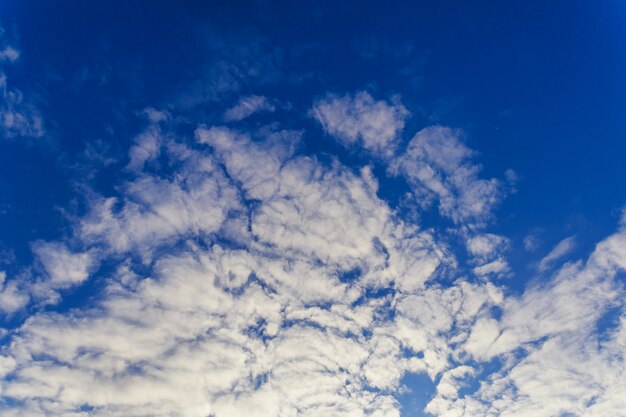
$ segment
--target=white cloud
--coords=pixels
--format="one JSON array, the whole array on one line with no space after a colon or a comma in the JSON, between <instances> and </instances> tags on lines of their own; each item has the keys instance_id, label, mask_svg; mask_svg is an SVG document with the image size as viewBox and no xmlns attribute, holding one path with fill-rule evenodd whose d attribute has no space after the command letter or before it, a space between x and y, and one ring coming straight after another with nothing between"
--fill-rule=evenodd
<instances>
[{"instance_id":1,"label":"white cloud","mask_svg":"<svg viewBox=\"0 0 626 417\"><path fill-rule=\"evenodd\" d=\"M469 150L458 141L458 133L441 127L419 132L396 166L416 190L439 200L440 212L468 231L462 235L476 277L457 277L457 259L434 233L402 219L378 194L378 182L371 167L352 170L335 160L329 163L294 153L301 133L270 128L249 133L224 127L197 127L194 142L162 128L158 133L158 151L138 157L129 178L118 186L119 197L89 195L86 215L72 221L72 235L64 242L37 243L33 247L42 271L35 289L20 289L17 279L0 279L0 306L6 313L18 310L44 287L62 289L96 278L103 288L93 304L59 312L36 308L19 328L10 333L0 355L0 406L6 416L183 416L187 417L284 416L400 417L400 407L395 397L405 373L426 373L437 388L426 409L435 416L551 416L560 414L612 416L624 409L626 320L623 316L624 293L618 277L626 267L626 229L622 228L598 244L590 258L558 268L559 256L550 261L559 272L516 295L489 281L509 268L503 255L510 243L504 236L477 232L471 226L486 221L501 193L497 181L480 179ZM618 310L618 322L598 334L598 322L610 311ZM474 187L489 191L484 206L465 207L482 193L463 195ZM106 277L91 276L104 260ZM430 167L433 174L427 178L416 174ZM146 136L139 135L134 146L140 146ZM141 151L131 148L130 159Z\"/></svg>"},{"instance_id":2,"label":"white cloud","mask_svg":"<svg viewBox=\"0 0 626 417\"><path fill-rule=\"evenodd\" d=\"M366 149L378 155L386 157L392 156L397 144L398 136L404 127L406 118L410 115L408 111L395 97L389 101L383 100L376 101L369 93L363 91L352 95L339 96L331 95L316 102L311 111L312 115L322 126L328 135L333 136L346 146L353 145L359 143Z\"/></svg>"},{"instance_id":3,"label":"white cloud","mask_svg":"<svg viewBox=\"0 0 626 417\"><path fill-rule=\"evenodd\" d=\"M470 254L482 260L491 258L500 253L500 251L506 248L509 244L507 239L502 236L486 233L469 238L466 243L468 251Z\"/></svg>"},{"instance_id":4,"label":"white cloud","mask_svg":"<svg viewBox=\"0 0 626 417\"><path fill-rule=\"evenodd\" d=\"M38 241L32 244L32 249L36 263L35 272L27 270L7 282L5 272L0 270L0 310L9 315L15 313L24 308L30 303L37 303L41 305L54 304L60 300L59 291L78 286L87 280L92 272L97 268L98 256L91 251L72 251L62 242L46 242Z\"/></svg>"},{"instance_id":5,"label":"white cloud","mask_svg":"<svg viewBox=\"0 0 626 417\"><path fill-rule=\"evenodd\" d=\"M509 241L505 237L489 233L485 233L466 238L466 247L469 254L473 257L472 262L475 266L472 271L476 276L483 277L490 275L500 277L506 275L511 271L507 261L502 255L509 247Z\"/></svg>"},{"instance_id":6,"label":"white cloud","mask_svg":"<svg viewBox=\"0 0 626 417\"><path fill-rule=\"evenodd\" d=\"M77 228L78 233L84 241L93 245L104 246L107 251L122 253L131 250L138 250L144 259L150 260L153 250L165 243L172 243L192 234L196 236L217 231L221 226L229 212L238 207L238 199L235 190L227 184L219 172L214 171L210 161L198 161L198 165L193 164L185 175L170 180L158 177L142 176L125 185L127 198L121 200L114 198L92 198L88 216L81 220Z\"/></svg>"},{"instance_id":7,"label":"white cloud","mask_svg":"<svg viewBox=\"0 0 626 417\"><path fill-rule=\"evenodd\" d=\"M476 267L472 270L476 276L482 277L490 275L499 276L504 276L510 272L510 268L507 261L502 258L498 258L489 262Z\"/></svg>"},{"instance_id":8,"label":"white cloud","mask_svg":"<svg viewBox=\"0 0 626 417\"><path fill-rule=\"evenodd\" d=\"M272 112L275 110L275 106L264 96L252 95L253 96L242 97L236 105L228 109L224 114L224 121L240 121L250 116L255 113L262 111L267 111Z\"/></svg>"},{"instance_id":9,"label":"white cloud","mask_svg":"<svg viewBox=\"0 0 626 417\"><path fill-rule=\"evenodd\" d=\"M24 307L29 301L29 295L19 288L19 281L13 280L7 282L6 277L6 271L0 271L0 310L8 314L14 313ZM2 371L0 366L0 375L4 375Z\"/></svg>"},{"instance_id":10,"label":"white cloud","mask_svg":"<svg viewBox=\"0 0 626 417\"><path fill-rule=\"evenodd\" d=\"M78 253L70 252L67 247L59 243L50 243L38 242L33 246L33 250L38 260L42 265L49 279L49 284L55 288L62 288L81 283L89 276L89 272L93 265L92 257L88 252Z\"/></svg>"},{"instance_id":11,"label":"white cloud","mask_svg":"<svg viewBox=\"0 0 626 417\"><path fill-rule=\"evenodd\" d=\"M10 46L5 46L3 50L0 50L0 62L3 61L8 61L12 63L18 59L20 54L19 51Z\"/></svg>"},{"instance_id":12,"label":"white cloud","mask_svg":"<svg viewBox=\"0 0 626 417\"><path fill-rule=\"evenodd\" d=\"M576 244L575 237L571 236L566 238L562 240L545 256L541 259L537 267L539 272L544 272L550 268L554 262L562 258L570 253L574 248Z\"/></svg>"},{"instance_id":13,"label":"white cloud","mask_svg":"<svg viewBox=\"0 0 626 417\"><path fill-rule=\"evenodd\" d=\"M474 358L484 362L499 358L501 367L487 376L476 391L462 398L452 399L439 395L429 404L429 410L440 416L457 415L547 416L562 415L617 416L624 406L623 391L626 379L626 364L623 358L625 326L623 285L616 278L626 265L622 258L626 252L626 234L623 228L599 244L587 261L567 264L560 269L553 279L529 288L519 297L507 297L501 306L502 318L498 320L488 317L477 320L464 347ZM599 321L610 311L617 312L615 327L599 328Z\"/></svg>"},{"instance_id":14,"label":"white cloud","mask_svg":"<svg viewBox=\"0 0 626 417\"><path fill-rule=\"evenodd\" d=\"M166 142L167 158L177 158L177 180L158 178L143 172L120 188L123 196L117 200L96 197L88 214L76 224L77 242L99 248L100 255L112 260L126 251L148 252L186 242L182 248L159 257L149 275L142 278L125 262L110 279L102 301L85 309L61 314L39 312L24 323L3 360L13 364L2 384L3 395L16 401L6 414L55 415L74 413L86 404L94 415L123 416L168 415L204 416L289 415L363 415L397 417L400 411L392 394L405 370L426 366L401 358L402 341L394 335L392 323L380 313L394 297L365 298L366 289L395 287L406 296L423 288L445 256L428 233L401 223L376 195L376 183L369 168L357 174L339 165L326 166L310 158L291 156L290 135L267 136L262 143L254 143L247 135L222 128L201 128L195 133L200 143L210 145L214 155ZM45 269L54 280L78 282L86 278L91 267L84 255L50 242L36 247ZM213 244L206 248L194 242L196 233L216 233L223 225L226 235L238 240L241 249L230 249ZM341 272L356 267L362 272L352 282L342 282ZM425 362L440 370L446 361L429 353ZM259 203L248 208L239 204L240 194ZM229 216L222 207L233 207L241 213ZM249 219L249 227L235 227L240 220Z\"/></svg>"},{"instance_id":15,"label":"white cloud","mask_svg":"<svg viewBox=\"0 0 626 417\"><path fill-rule=\"evenodd\" d=\"M474 153L460 141L461 131L439 126L431 126L419 131L410 142L405 152L396 158L390 168L391 173L405 177L411 186L417 202L423 206L429 206L434 200L438 200L439 212L444 216L448 217L458 224L469 225L482 225L492 218L492 211L505 195L500 181L496 179L483 179L479 177L481 167L473 163L471 159Z\"/></svg>"},{"instance_id":16,"label":"white cloud","mask_svg":"<svg viewBox=\"0 0 626 417\"><path fill-rule=\"evenodd\" d=\"M143 170L145 163L155 160L160 155L161 147L163 140L161 136L160 131L156 126L151 126L136 137L133 145L129 151L129 158L128 169L138 171ZM150 116L158 121L160 116L156 115Z\"/></svg>"}]
</instances>

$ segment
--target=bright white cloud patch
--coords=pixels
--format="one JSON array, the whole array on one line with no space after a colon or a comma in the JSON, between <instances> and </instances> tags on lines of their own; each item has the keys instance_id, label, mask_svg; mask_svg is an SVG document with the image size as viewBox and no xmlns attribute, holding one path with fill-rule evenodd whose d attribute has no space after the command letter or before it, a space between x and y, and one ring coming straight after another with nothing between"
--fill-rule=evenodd
<instances>
[{"instance_id":1,"label":"bright white cloud patch","mask_svg":"<svg viewBox=\"0 0 626 417\"><path fill-rule=\"evenodd\" d=\"M345 145L351 145L359 143L366 149L378 155L388 157L393 154L399 134L404 127L405 121L409 114L408 110L395 98L390 101L382 100L375 100L368 92L360 92L353 95L339 96L331 95L315 103L311 112L314 118L321 124L325 131Z\"/></svg>"},{"instance_id":2,"label":"bright white cloud patch","mask_svg":"<svg viewBox=\"0 0 626 417\"><path fill-rule=\"evenodd\" d=\"M72 220L72 234L63 242L37 242L33 247L37 261L31 286L0 271L0 309L11 315L34 301L33 314L9 334L0 354L0 407L3 416L173 416L196 417L301 416L400 417L397 396L406 373L427 374L436 388L426 410L436 416L616 416L624 409L626 325L623 309L624 292L619 276L626 267L626 230L624 226L601 242L587 260L557 266L562 251L548 260L557 273L514 296L490 278L506 275L510 269L504 255L511 244L506 237L481 231L504 193L498 180L483 179L458 131L439 126L422 129L392 161L390 170L407 180L418 202L437 202L440 214L453 221L465 246L460 257L433 231L405 219L379 195L379 182L371 167L348 168L336 160L327 162L295 152L303 132L270 126L253 131L198 124L192 137L183 137L156 116L150 122L129 150L128 178L117 187L118 197L88 195L86 215ZM92 279L102 288L92 303L71 310L37 309L46 289L58 296ZM394 114L393 105L362 94L328 99L324 105L377 107L382 115ZM368 145L367 130L357 130L354 138L373 151L378 145ZM379 132L393 132L387 142L396 140L398 118ZM598 334L598 322L612 316L615 323ZM469 278L457 268L461 257L467 257ZM355 120L370 117L371 109L354 116Z\"/></svg>"},{"instance_id":3,"label":"bright white cloud patch","mask_svg":"<svg viewBox=\"0 0 626 417\"><path fill-rule=\"evenodd\" d=\"M473 258L472 262L476 265L473 269L474 274L480 277L489 276L502 276L508 273L510 269L508 262L504 259L503 252L508 249L509 243L507 239L501 236L489 233L485 233L470 237L466 240L466 245L468 252Z\"/></svg>"}]
</instances>

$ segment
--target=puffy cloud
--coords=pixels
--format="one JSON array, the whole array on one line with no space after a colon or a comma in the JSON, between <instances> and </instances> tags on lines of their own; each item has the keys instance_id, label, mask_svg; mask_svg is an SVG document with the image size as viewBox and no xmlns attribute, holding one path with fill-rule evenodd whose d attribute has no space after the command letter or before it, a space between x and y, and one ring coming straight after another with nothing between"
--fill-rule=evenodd
<instances>
[{"instance_id":1,"label":"puffy cloud","mask_svg":"<svg viewBox=\"0 0 626 417\"><path fill-rule=\"evenodd\" d=\"M81 285L97 267L99 260L97 254L92 251L71 251L64 242L46 242L38 241L33 244L32 248L36 263L36 274L31 271L24 271L16 277L6 283L6 273L0 270L0 311L10 315L22 309L32 302L36 302L40 304L53 304L61 299L59 291L64 290Z\"/></svg>"},{"instance_id":2,"label":"puffy cloud","mask_svg":"<svg viewBox=\"0 0 626 417\"><path fill-rule=\"evenodd\" d=\"M438 200L439 212L457 224L468 225L482 225L492 217L492 209L503 199L504 191L500 182L496 179L483 179L479 177L480 166L472 163L471 158L475 153L460 141L461 131L441 126L430 126L419 131L410 142L405 152L396 158L389 169L392 173L404 176L411 186L417 202L424 206L430 205L434 200Z\"/></svg>"},{"instance_id":3,"label":"puffy cloud","mask_svg":"<svg viewBox=\"0 0 626 417\"><path fill-rule=\"evenodd\" d=\"M229 185L221 173L213 169L211 161L190 161L187 172L176 178L168 179L151 176L141 176L125 185L126 195L125 199L96 197L91 199L89 214L77 224L77 233L84 241L113 253L122 253L137 249L145 260L149 260L154 250L164 243L172 243L190 235L199 236L217 231L225 220L229 212L238 208L238 199L236 190Z\"/></svg>"},{"instance_id":4,"label":"puffy cloud","mask_svg":"<svg viewBox=\"0 0 626 417\"><path fill-rule=\"evenodd\" d=\"M4 360L13 364L2 387L3 395L14 403L4 405L8 414L55 415L78 413L87 406L91 415L174 415L197 416L292 415L360 415L398 417L398 405L391 391L396 388L407 364L401 357L402 344L395 336L375 330L389 320L379 315L389 300L364 296L372 285L394 286L392 278L400 282L416 263L435 265L420 274L419 283L427 280L440 262L426 233L399 224L385 204L376 197L370 172L366 169L358 176L341 166L325 166L309 158L290 159L286 150L252 143L248 137L225 129L201 129L197 132L198 141L211 145L219 163L204 161L201 179L187 182L184 193L179 186L142 175L123 188L127 195L117 209L107 199L95 206L109 214L90 212L77 228L83 241L101 242L114 253L168 243L168 236L176 231L182 236L192 223L208 233L215 232L225 217L215 214L222 202L205 184L204 175L215 178L224 166L230 180L245 194L259 199L260 205L249 209L250 229L237 229L241 249L230 249L213 244L206 249L188 240L188 249L158 258L149 278L137 280L119 269L107 287L107 298L81 312L35 314L22 326ZM38 249L54 276L84 278L84 264L63 248L49 244ZM184 194L210 197L202 213L212 213L213 223L207 224L181 213L192 211L196 203ZM251 163L266 160L272 168L261 182L247 171ZM358 266L363 274L350 283L341 280L341 271ZM61 255L55 262L46 255L54 250ZM190 159L202 158L202 153L193 151ZM145 216L159 216L152 224ZM237 194L225 196L237 202ZM175 217L168 217L170 204Z\"/></svg>"},{"instance_id":5,"label":"puffy cloud","mask_svg":"<svg viewBox=\"0 0 626 417\"><path fill-rule=\"evenodd\" d=\"M16 280L6 281L6 271L0 271L0 310L7 314L11 314L23 308L30 300L28 294L19 287L20 282ZM1 369L0 367L0 375L3 375Z\"/></svg>"},{"instance_id":6,"label":"puffy cloud","mask_svg":"<svg viewBox=\"0 0 626 417\"><path fill-rule=\"evenodd\" d=\"M380 156L389 157L393 154L399 134L405 126L405 120L409 114L408 110L395 97L391 101L381 100L376 100L368 93L363 91L353 95L337 96L331 95L316 102L311 111L312 116L321 124L326 133L334 137L347 146L359 143L366 149Z\"/></svg>"},{"instance_id":7,"label":"puffy cloud","mask_svg":"<svg viewBox=\"0 0 626 417\"><path fill-rule=\"evenodd\" d=\"M477 265L473 269L474 274L480 277L491 275L498 276L506 275L510 270L508 263L501 254L508 249L509 243L508 239L498 235L487 233L482 234L470 237L466 241L466 246L469 254L473 256L473 263Z\"/></svg>"},{"instance_id":8,"label":"puffy cloud","mask_svg":"<svg viewBox=\"0 0 626 417\"><path fill-rule=\"evenodd\" d=\"M46 288L67 290L89 279L99 280L101 291L91 304L70 310L37 309L13 332L0 352L0 407L7 416L265 416L345 416L398 417L401 409L396 397L405 373L426 373L437 388L425 411L437 416L614 415L623 409L626 335L620 274L626 267L626 233L624 227L601 242L586 260L563 265L555 275L514 294L489 280L509 268L503 256L510 243L504 236L476 232L502 194L498 181L480 179L469 150L458 140L458 132L439 127L419 132L393 166L407 178L414 191L438 200L440 213L453 219L461 229L474 277L458 277L458 259L434 232L404 219L378 195L378 182L371 167L349 168L334 160L329 162L296 153L301 133L272 127L251 132L220 126L197 126L193 141L151 124L136 140L128 155L136 161L115 197L89 195L86 215L72 220L72 235L63 242L38 242L33 247L39 266L35 288L24 291L21 281L0 274L0 308L11 314ZM474 187L489 191L484 206L464 207L482 193L463 194ZM151 134L159 138L153 152L141 153L140 148ZM598 332L600 322L615 313L616 322ZM418 175L421 169L433 171L431 176ZM93 274L102 262L104 271Z\"/></svg>"},{"instance_id":9,"label":"puffy cloud","mask_svg":"<svg viewBox=\"0 0 626 417\"><path fill-rule=\"evenodd\" d=\"M228 109L224 114L224 121L240 121L250 116L255 113L262 111L267 111L272 112L275 110L275 106L264 96L252 95L253 96L242 97L236 105Z\"/></svg>"},{"instance_id":10,"label":"puffy cloud","mask_svg":"<svg viewBox=\"0 0 626 417\"><path fill-rule=\"evenodd\" d=\"M476 321L463 348L476 359L482 362L500 361L500 366L482 378L479 388L464 397L451 399L439 394L429 405L429 410L437 415L551 416L564 414L573 415L611 416L623 408L624 400L619 393L624 387L626 368L623 355L624 343L624 290L617 277L626 265L623 260L626 249L624 228L601 242L586 261L563 265L552 280L530 287L519 297L512 296L503 300L501 318L485 317ZM615 317L613 326L600 326L600 322L608 315Z\"/></svg>"},{"instance_id":11,"label":"puffy cloud","mask_svg":"<svg viewBox=\"0 0 626 417\"><path fill-rule=\"evenodd\" d=\"M59 243L45 243L41 242L34 245L33 250L37 258L42 265L49 279L50 285L60 288L78 284L84 281L88 276L93 264L92 256L88 252L78 253L70 252L67 247Z\"/></svg>"},{"instance_id":12,"label":"puffy cloud","mask_svg":"<svg viewBox=\"0 0 626 417\"><path fill-rule=\"evenodd\" d=\"M325 165L311 157L293 156L293 134L266 131L260 141L231 129L200 127L195 134L202 149L193 149L165 139L161 148L176 167L176 175L163 178L137 168L136 177L122 185L120 198L91 197L91 207L83 218L76 220L72 244L82 245L83 252L73 252L59 243L40 243L34 248L50 280L61 285L82 282L100 259L119 264L106 283L105 297L89 308L62 313L36 313L24 323L1 358L8 365L2 387L7 415L64 415L88 410L91 415L183 415L187 416L288 415L400 416L393 393L406 369L445 369L446 357L430 351L423 363L403 356L402 350L407 342L395 335L393 317L385 314L398 297L429 293L424 287L447 257L428 232L402 222L376 194L377 184L369 167L356 173L338 164ZM146 268L125 259L131 253L150 260L149 275L140 275ZM236 241L235 247L212 244L211 234ZM387 296L368 296L375 291L389 292ZM347 280L343 275L352 270L359 271Z\"/></svg>"},{"instance_id":13,"label":"puffy cloud","mask_svg":"<svg viewBox=\"0 0 626 417\"><path fill-rule=\"evenodd\" d=\"M467 248L470 254L482 260L491 258L494 254L499 252L504 247L508 246L508 242L506 238L496 235L487 233L475 236L468 239L467 244Z\"/></svg>"}]
</instances>

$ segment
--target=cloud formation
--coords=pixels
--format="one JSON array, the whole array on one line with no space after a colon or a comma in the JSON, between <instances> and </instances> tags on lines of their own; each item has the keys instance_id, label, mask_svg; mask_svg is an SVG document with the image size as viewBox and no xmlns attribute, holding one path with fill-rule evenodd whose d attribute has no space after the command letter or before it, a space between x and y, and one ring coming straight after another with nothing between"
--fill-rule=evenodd
<instances>
[{"instance_id":1,"label":"cloud formation","mask_svg":"<svg viewBox=\"0 0 626 417\"><path fill-rule=\"evenodd\" d=\"M311 111L312 116L321 124L326 133L334 137L344 145L349 146L359 143L366 149L377 155L387 157L393 155L399 134L404 127L405 119L409 116L409 112L400 102L398 98L393 98L389 101L385 100L375 100L368 92L362 91L352 95L346 95L342 96L330 95L316 102Z\"/></svg>"},{"instance_id":2,"label":"cloud formation","mask_svg":"<svg viewBox=\"0 0 626 417\"><path fill-rule=\"evenodd\" d=\"M431 126L419 131L409 143L406 152L396 158L391 167L393 173L403 175L412 187L417 203L426 206L437 200L440 214L449 218L457 224L481 225L492 218L493 210L504 196L504 190L500 181L496 179L484 179L479 177L480 166L470 160L475 153L461 141L462 132L442 126Z\"/></svg>"},{"instance_id":3,"label":"cloud formation","mask_svg":"<svg viewBox=\"0 0 626 417\"><path fill-rule=\"evenodd\" d=\"M299 416L400 417L401 409L397 395L407 373L428 375L436 389L425 410L436 416L552 416L562 414L612 417L624 409L626 326L623 310L624 290L619 277L626 267L626 226L601 241L587 259L559 266L559 251L547 261L556 273L516 294L490 278L506 275L510 268L504 256L511 243L506 237L483 231L504 193L499 180L481 178L471 150L461 142L461 132L438 125L418 131L403 152L399 146L389 161L391 172L406 179L417 202L436 204L440 215L454 223L465 246L471 277L462 274L454 247L434 231L403 217L379 195L379 179L370 165L355 168L298 152L302 131L284 130L274 124L257 130L198 123L191 135L182 134L162 117L149 117L149 125L136 137L128 153L127 175L115 197L88 193L86 213L71 220L71 232L65 240L33 243L36 260L31 282L0 272L0 306L9 314L29 306L32 312L18 328L7 333L0 355L0 406L3 416L183 416L188 417ZM325 102L325 106L362 104L379 110L345 114L359 123L373 114L396 115L399 103L377 102L363 92ZM49 305L91 279L100 284L97 298L80 308L56 310ZM381 144L368 129L342 127L366 148L377 153ZM387 119L388 144L396 140L400 117ZM598 322L613 317L612 325L598 333Z\"/></svg>"}]
</instances>

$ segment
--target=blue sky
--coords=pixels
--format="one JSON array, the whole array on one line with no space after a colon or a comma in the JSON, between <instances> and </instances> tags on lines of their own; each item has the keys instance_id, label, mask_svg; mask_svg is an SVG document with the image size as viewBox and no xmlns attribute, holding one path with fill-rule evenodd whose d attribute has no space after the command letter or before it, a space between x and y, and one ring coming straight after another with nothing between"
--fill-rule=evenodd
<instances>
[{"instance_id":1,"label":"blue sky","mask_svg":"<svg viewBox=\"0 0 626 417\"><path fill-rule=\"evenodd\" d=\"M621 2L533 1L518 5L489 2L306 3L252 2L61 2L4 1L0 6L0 406L5 415L181 416L294 415L381 416L499 416L618 415L624 409L626 329L624 310L626 155L626 6Z\"/></svg>"}]
</instances>

